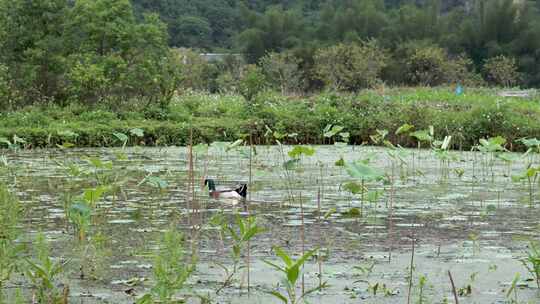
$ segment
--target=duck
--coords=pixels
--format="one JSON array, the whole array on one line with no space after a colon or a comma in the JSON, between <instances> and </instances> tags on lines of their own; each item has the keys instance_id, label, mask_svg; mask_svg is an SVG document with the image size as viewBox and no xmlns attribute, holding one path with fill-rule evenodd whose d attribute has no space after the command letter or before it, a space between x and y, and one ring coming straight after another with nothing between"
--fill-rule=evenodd
<instances>
[{"instance_id":1,"label":"duck","mask_svg":"<svg viewBox=\"0 0 540 304\"><path fill-rule=\"evenodd\" d=\"M209 196L216 199L220 198L231 199L246 199L247 195L247 184L243 183L240 184L234 188L230 189L216 189L216 185L214 179L205 179L203 185L208 186L209 192Z\"/></svg>"}]
</instances>

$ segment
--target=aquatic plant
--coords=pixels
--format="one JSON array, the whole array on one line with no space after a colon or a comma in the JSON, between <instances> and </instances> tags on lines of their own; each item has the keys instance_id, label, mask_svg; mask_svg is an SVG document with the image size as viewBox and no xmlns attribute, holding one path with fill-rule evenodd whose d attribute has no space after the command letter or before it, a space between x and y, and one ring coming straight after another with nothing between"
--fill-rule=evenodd
<instances>
[{"instance_id":1,"label":"aquatic plant","mask_svg":"<svg viewBox=\"0 0 540 304\"><path fill-rule=\"evenodd\" d=\"M86 201L81 201L71 205L68 212L69 217L68 217L70 221L74 227L79 241L83 241L86 240L86 235L89 228L91 224L92 208Z\"/></svg>"},{"instance_id":2,"label":"aquatic plant","mask_svg":"<svg viewBox=\"0 0 540 304\"><path fill-rule=\"evenodd\" d=\"M514 278L511 283L510 287L507 292L506 294L506 298L510 301L510 304L519 304L518 297L518 290L517 286L520 279L520 274L518 273L517 272Z\"/></svg>"},{"instance_id":3,"label":"aquatic plant","mask_svg":"<svg viewBox=\"0 0 540 304\"><path fill-rule=\"evenodd\" d=\"M347 147L348 143L350 139L350 132L343 132L344 127L339 125L334 125L328 124L323 130L323 144L325 141L325 139L334 140L334 146L339 153L339 158L334 164L339 167L344 167L344 151Z\"/></svg>"},{"instance_id":4,"label":"aquatic plant","mask_svg":"<svg viewBox=\"0 0 540 304\"><path fill-rule=\"evenodd\" d=\"M79 134L67 129L64 129L57 131L57 134L58 138L62 140L62 144L56 144L56 146L60 149L67 149L75 147L76 145L77 138L79 137Z\"/></svg>"},{"instance_id":5,"label":"aquatic plant","mask_svg":"<svg viewBox=\"0 0 540 304\"><path fill-rule=\"evenodd\" d=\"M299 294L297 290L297 282L301 275L303 266L309 258L310 258L315 254L317 250L311 250L302 255L298 260L294 260L289 254L279 247L273 247L273 250L283 263L283 266L281 266L266 260L262 260L274 269L283 274L283 281L286 290L284 294L278 290L274 290L267 292L286 304L294 304L299 303L308 295L319 290L326 285L325 283L314 288L306 290L303 289Z\"/></svg>"},{"instance_id":6,"label":"aquatic plant","mask_svg":"<svg viewBox=\"0 0 540 304\"><path fill-rule=\"evenodd\" d=\"M114 138L122 143L122 150L124 150L130 139L130 135L133 138L139 138L139 139L144 137L144 130L139 128L134 128L129 130L129 135L126 134L121 132L114 132L113 134Z\"/></svg>"},{"instance_id":7,"label":"aquatic plant","mask_svg":"<svg viewBox=\"0 0 540 304\"><path fill-rule=\"evenodd\" d=\"M432 150L436 157L439 161L439 169L441 177L441 181L447 180L449 176L450 168L450 162L456 158L449 152L450 144L453 136L445 136L444 141L434 141L432 145Z\"/></svg>"},{"instance_id":8,"label":"aquatic plant","mask_svg":"<svg viewBox=\"0 0 540 304\"><path fill-rule=\"evenodd\" d=\"M227 223L223 215L218 215L213 217L210 222L213 226L218 227L223 240L227 236L231 237L232 241L231 250L231 256L233 264L231 268L225 265L217 262L215 263L225 271L225 278L223 283L216 291L216 293L220 293L225 288L230 286L233 282L236 275L241 268L241 258L250 241L257 235L265 231L261 226L257 225L256 218L257 217L251 216L244 218L237 214L235 217L234 225Z\"/></svg>"},{"instance_id":9,"label":"aquatic plant","mask_svg":"<svg viewBox=\"0 0 540 304\"><path fill-rule=\"evenodd\" d=\"M540 245L534 242L530 242L529 250L527 253L527 257L521 260L521 261L530 274L536 282L538 288L540 289Z\"/></svg>"},{"instance_id":10,"label":"aquatic plant","mask_svg":"<svg viewBox=\"0 0 540 304\"><path fill-rule=\"evenodd\" d=\"M32 259L26 258L27 265L26 276L29 279L36 291L35 295L38 303L51 304L61 303L61 301L67 302L63 290L60 290L57 284L59 279L58 277L63 271L67 261L57 260L51 258L50 248L45 237L42 233L39 233L34 243L34 249L36 257Z\"/></svg>"},{"instance_id":11,"label":"aquatic plant","mask_svg":"<svg viewBox=\"0 0 540 304\"><path fill-rule=\"evenodd\" d=\"M412 137L411 135L415 127L410 124L406 123L402 125L395 131L395 135L402 138L406 135L408 137ZM417 174L418 173L416 169L416 155L414 149L411 153L412 157L412 164L411 166L412 170L412 174L413 176ZM403 139L399 140L403 142Z\"/></svg>"},{"instance_id":12,"label":"aquatic plant","mask_svg":"<svg viewBox=\"0 0 540 304\"><path fill-rule=\"evenodd\" d=\"M504 153L500 153L496 155L496 159L497 158L501 160L505 163L507 171L504 175L507 177L511 177L511 168L512 164L522 158L520 157L523 157L517 154L514 154L506 152Z\"/></svg>"},{"instance_id":13,"label":"aquatic plant","mask_svg":"<svg viewBox=\"0 0 540 304\"><path fill-rule=\"evenodd\" d=\"M20 234L20 230L19 227L22 215L22 209L20 204L14 195L10 193L8 189L4 184L0 183L0 303L2 302L3 296L3 285L9 281L13 272L17 269L18 261L23 250L23 246L16 241Z\"/></svg>"},{"instance_id":14,"label":"aquatic plant","mask_svg":"<svg viewBox=\"0 0 540 304\"><path fill-rule=\"evenodd\" d=\"M527 181L528 188L529 205L532 207L534 203L534 198L533 196L534 192L534 188L540 174L540 167L535 167L529 166L519 175L512 176L512 180L516 182L524 180Z\"/></svg>"},{"instance_id":15,"label":"aquatic plant","mask_svg":"<svg viewBox=\"0 0 540 304\"><path fill-rule=\"evenodd\" d=\"M380 181L384 178L384 174L376 169L371 167L363 162L347 162L345 166L348 173L351 177L360 181L358 182L352 182L345 184L344 188L350 192L355 195L360 194L361 209L360 210L360 216L363 216L364 203L365 199L364 194L369 191L366 186L366 182Z\"/></svg>"},{"instance_id":16,"label":"aquatic plant","mask_svg":"<svg viewBox=\"0 0 540 304\"><path fill-rule=\"evenodd\" d=\"M483 174L485 178L485 172L488 166L491 174L492 180L493 182L495 175L494 170L495 160L497 155L508 150L503 146L507 143L506 139L500 136L496 136L498 137L493 137L486 139L483 138L479 140L479 144L474 148L482 153L483 159L482 163L484 168ZM489 155L488 159L485 155Z\"/></svg>"},{"instance_id":17,"label":"aquatic plant","mask_svg":"<svg viewBox=\"0 0 540 304\"><path fill-rule=\"evenodd\" d=\"M159 248L154 257L153 272L153 277L155 282L149 293L146 294L137 301L137 304L148 304L157 303L172 304L179 302L174 297L178 292L182 291L186 282L195 269L197 260L195 256L186 259L184 247L184 235L173 228L171 228L162 234L159 244Z\"/></svg>"},{"instance_id":18,"label":"aquatic plant","mask_svg":"<svg viewBox=\"0 0 540 304\"><path fill-rule=\"evenodd\" d=\"M427 283L427 277L423 275L421 275L418 280L417 295L417 300L414 302L417 304L421 304L428 303L429 301L426 296L425 294L425 290Z\"/></svg>"},{"instance_id":19,"label":"aquatic plant","mask_svg":"<svg viewBox=\"0 0 540 304\"><path fill-rule=\"evenodd\" d=\"M417 140L417 144L418 150L420 150L422 143L428 143L430 146L434 139L434 127L429 125L429 129L425 130L420 130L410 133L410 136L416 139Z\"/></svg>"},{"instance_id":20,"label":"aquatic plant","mask_svg":"<svg viewBox=\"0 0 540 304\"><path fill-rule=\"evenodd\" d=\"M21 144L25 144L27 143L25 139L20 137L15 134L12 136L12 140L10 140L4 137L0 137L0 144L5 144L9 150L17 150L21 148Z\"/></svg>"},{"instance_id":21,"label":"aquatic plant","mask_svg":"<svg viewBox=\"0 0 540 304\"><path fill-rule=\"evenodd\" d=\"M527 148L527 151L523 154L529 156L529 164L533 164L535 161L535 155L537 158L539 154L540 156L540 141L536 138L522 138L517 141L521 143Z\"/></svg>"}]
</instances>

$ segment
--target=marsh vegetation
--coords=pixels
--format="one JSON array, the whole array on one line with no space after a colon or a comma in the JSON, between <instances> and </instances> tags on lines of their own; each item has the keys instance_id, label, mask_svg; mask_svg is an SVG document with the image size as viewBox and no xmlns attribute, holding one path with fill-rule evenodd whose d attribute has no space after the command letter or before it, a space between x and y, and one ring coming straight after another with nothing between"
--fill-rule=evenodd
<instances>
[{"instance_id":1,"label":"marsh vegetation","mask_svg":"<svg viewBox=\"0 0 540 304\"><path fill-rule=\"evenodd\" d=\"M117 148L25 150L16 145L2 151L0 209L2 231L0 258L2 264L0 298L4 302L67 303L73 301L85 303L303 303L353 302L363 299L370 303L419 303L486 302L533 303L538 302L540 205L538 148L534 139L521 140L530 148L524 152L508 152L509 143L501 138L480 139L472 151L447 150L452 139L446 135L408 125L399 129L398 135L420 142L420 148L406 149L394 144L386 130L375 131L371 140L380 146L354 146L340 143L350 135L342 126L328 126L321 130L321 136L337 144L321 146L283 145L283 140L294 141L295 134L284 134L268 128L267 136L272 145L249 146L249 139L183 148L126 147L123 143ZM211 199L201 181L209 175L221 184L248 183L249 195L245 202ZM143 129L114 137L124 143L145 135Z\"/></svg>"}]
</instances>

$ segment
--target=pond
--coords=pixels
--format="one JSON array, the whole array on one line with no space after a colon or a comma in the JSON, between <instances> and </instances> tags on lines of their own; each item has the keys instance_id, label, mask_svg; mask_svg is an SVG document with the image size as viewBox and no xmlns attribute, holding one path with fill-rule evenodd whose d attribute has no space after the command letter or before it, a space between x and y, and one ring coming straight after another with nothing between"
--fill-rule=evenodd
<instances>
[{"instance_id":1,"label":"pond","mask_svg":"<svg viewBox=\"0 0 540 304\"><path fill-rule=\"evenodd\" d=\"M22 242L30 243L41 230L50 242L53 256L67 262L60 281L69 287L71 300L75 303L133 303L153 284L152 273L153 258L163 231L176 226L186 237L185 248L196 248L199 263L184 293L211 297L213 303L282 303L268 292L281 283L281 275L262 260L280 263L272 246L278 246L298 257L302 250L319 248L320 266L316 259L306 261L303 279L306 291L326 281L328 286L307 296L309 303L408 303L440 303L454 303L450 271L460 303L504 303L516 297L524 303L538 303L540 296L535 280L520 261L527 255L531 241L539 241L540 217L538 182L530 189L526 179L518 181L515 177L523 174L529 161L537 162L537 156L513 154L515 161L507 161L479 152L449 152L449 162L443 162L430 150L400 150L398 155L388 153L389 149L366 146L313 146L316 153L284 166L292 147L256 146L251 156L249 147L235 147L229 150L223 145L214 145L207 150L199 146L193 152L193 179L190 174L188 149L183 147L155 148L40 150L4 151L7 165L0 169L0 179L15 191L25 210ZM236 213L245 218L249 212L264 230L249 241L249 276L243 267L231 282L216 295L226 278L222 266L231 267L231 237L221 238L218 228L208 225L218 213L229 223L234 223ZM74 229L66 217L65 205L77 200L80 194L100 183L114 185L96 203L96 215L87 234L96 245L81 252ZM249 183L247 203L210 198L202 182L205 176L214 178L218 184L233 185L242 182ZM335 165L341 158L347 163L363 159L372 168L384 174L385 178L365 181L363 193L351 194L349 183L354 180L345 167ZM8 293L18 287L31 293L21 276L15 276L7 286ZM515 292L506 295L518 272L520 276ZM246 265L247 252L242 251L241 265ZM199 303L199 299L190 296L188 302Z\"/></svg>"}]
</instances>

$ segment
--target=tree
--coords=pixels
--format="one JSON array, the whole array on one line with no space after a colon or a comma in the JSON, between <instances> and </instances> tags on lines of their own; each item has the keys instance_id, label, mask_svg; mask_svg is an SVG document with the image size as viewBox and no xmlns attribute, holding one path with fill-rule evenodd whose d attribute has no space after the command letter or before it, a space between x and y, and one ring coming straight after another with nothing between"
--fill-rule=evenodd
<instances>
[{"instance_id":1,"label":"tree","mask_svg":"<svg viewBox=\"0 0 540 304\"><path fill-rule=\"evenodd\" d=\"M209 48L211 44L210 36L212 31L209 22L205 19L200 17L192 16L183 16L178 19L178 25L176 29L173 43L174 45L190 47L201 48Z\"/></svg>"},{"instance_id":2,"label":"tree","mask_svg":"<svg viewBox=\"0 0 540 304\"><path fill-rule=\"evenodd\" d=\"M485 61L484 70L487 80L492 84L506 87L510 87L514 85L519 81L520 75L517 70L517 66L515 58L512 58L501 55L496 57L490 58Z\"/></svg>"},{"instance_id":3,"label":"tree","mask_svg":"<svg viewBox=\"0 0 540 304\"><path fill-rule=\"evenodd\" d=\"M407 60L407 75L410 83L414 85L433 86L439 85L446 82L446 68L445 66L448 59L446 51L440 47L432 46L433 47L416 48L412 53Z\"/></svg>"},{"instance_id":4,"label":"tree","mask_svg":"<svg viewBox=\"0 0 540 304\"><path fill-rule=\"evenodd\" d=\"M249 62L256 62L268 52L280 52L294 47L299 45L303 29L302 17L296 10L286 11L280 6L274 6L267 9L262 15L244 8L243 10L243 18L248 27L245 31L241 32L237 38L238 44L247 57Z\"/></svg>"},{"instance_id":5,"label":"tree","mask_svg":"<svg viewBox=\"0 0 540 304\"><path fill-rule=\"evenodd\" d=\"M7 67L1 64L0 65L0 108L5 109L7 109L10 105L9 95L10 91L10 87L8 77L8 71Z\"/></svg>"},{"instance_id":6,"label":"tree","mask_svg":"<svg viewBox=\"0 0 540 304\"><path fill-rule=\"evenodd\" d=\"M281 53L269 53L261 59L260 63L267 80L276 88L280 90L282 94L288 94L298 92L302 87L302 73L299 68L299 59L295 57L292 53L286 52Z\"/></svg>"},{"instance_id":7,"label":"tree","mask_svg":"<svg viewBox=\"0 0 540 304\"><path fill-rule=\"evenodd\" d=\"M266 80L261 68L255 65L247 65L244 74L240 82L240 92L243 97L248 101L252 101L257 95L265 89L266 84Z\"/></svg>"},{"instance_id":8,"label":"tree","mask_svg":"<svg viewBox=\"0 0 540 304\"><path fill-rule=\"evenodd\" d=\"M144 22L136 22L129 0L77 0L70 11L67 36L68 46L70 53L67 59L69 63L70 69L66 75L74 98L97 102L106 99L126 100L137 97L144 100L166 104L171 97L163 87L164 75L171 75L171 67L179 69L178 65L169 65L176 62L168 50L166 28L157 15L144 15Z\"/></svg>"},{"instance_id":9,"label":"tree","mask_svg":"<svg viewBox=\"0 0 540 304\"><path fill-rule=\"evenodd\" d=\"M62 98L64 94L64 89L62 81L62 76L66 68L64 59L65 51L63 32L68 4L67 0L51 0L33 1L17 0L7 1L3 0L0 5L1 13L0 24L2 39L0 59L8 66L9 77L14 80L12 84L17 91L24 92L25 101L46 101L50 99Z\"/></svg>"},{"instance_id":10,"label":"tree","mask_svg":"<svg viewBox=\"0 0 540 304\"><path fill-rule=\"evenodd\" d=\"M170 46L175 47L185 47L209 49L216 46L223 47L229 47L232 35L236 33L238 20L236 5L236 1L222 0L200 0L196 1L188 0L132 0L138 18L142 19L145 13L157 13L160 17L167 25L170 38Z\"/></svg>"},{"instance_id":11,"label":"tree","mask_svg":"<svg viewBox=\"0 0 540 304\"><path fill-rule=\"evenodd\" d=\"M365 88L370 88L381 82L380 76L388 58L384 50L380 48L375 40L371 40L360 44L341 44L319 50L315 56L316 72L329 88L337 90L349 90L353 91Z\"/></svg>"}]
</instances>

